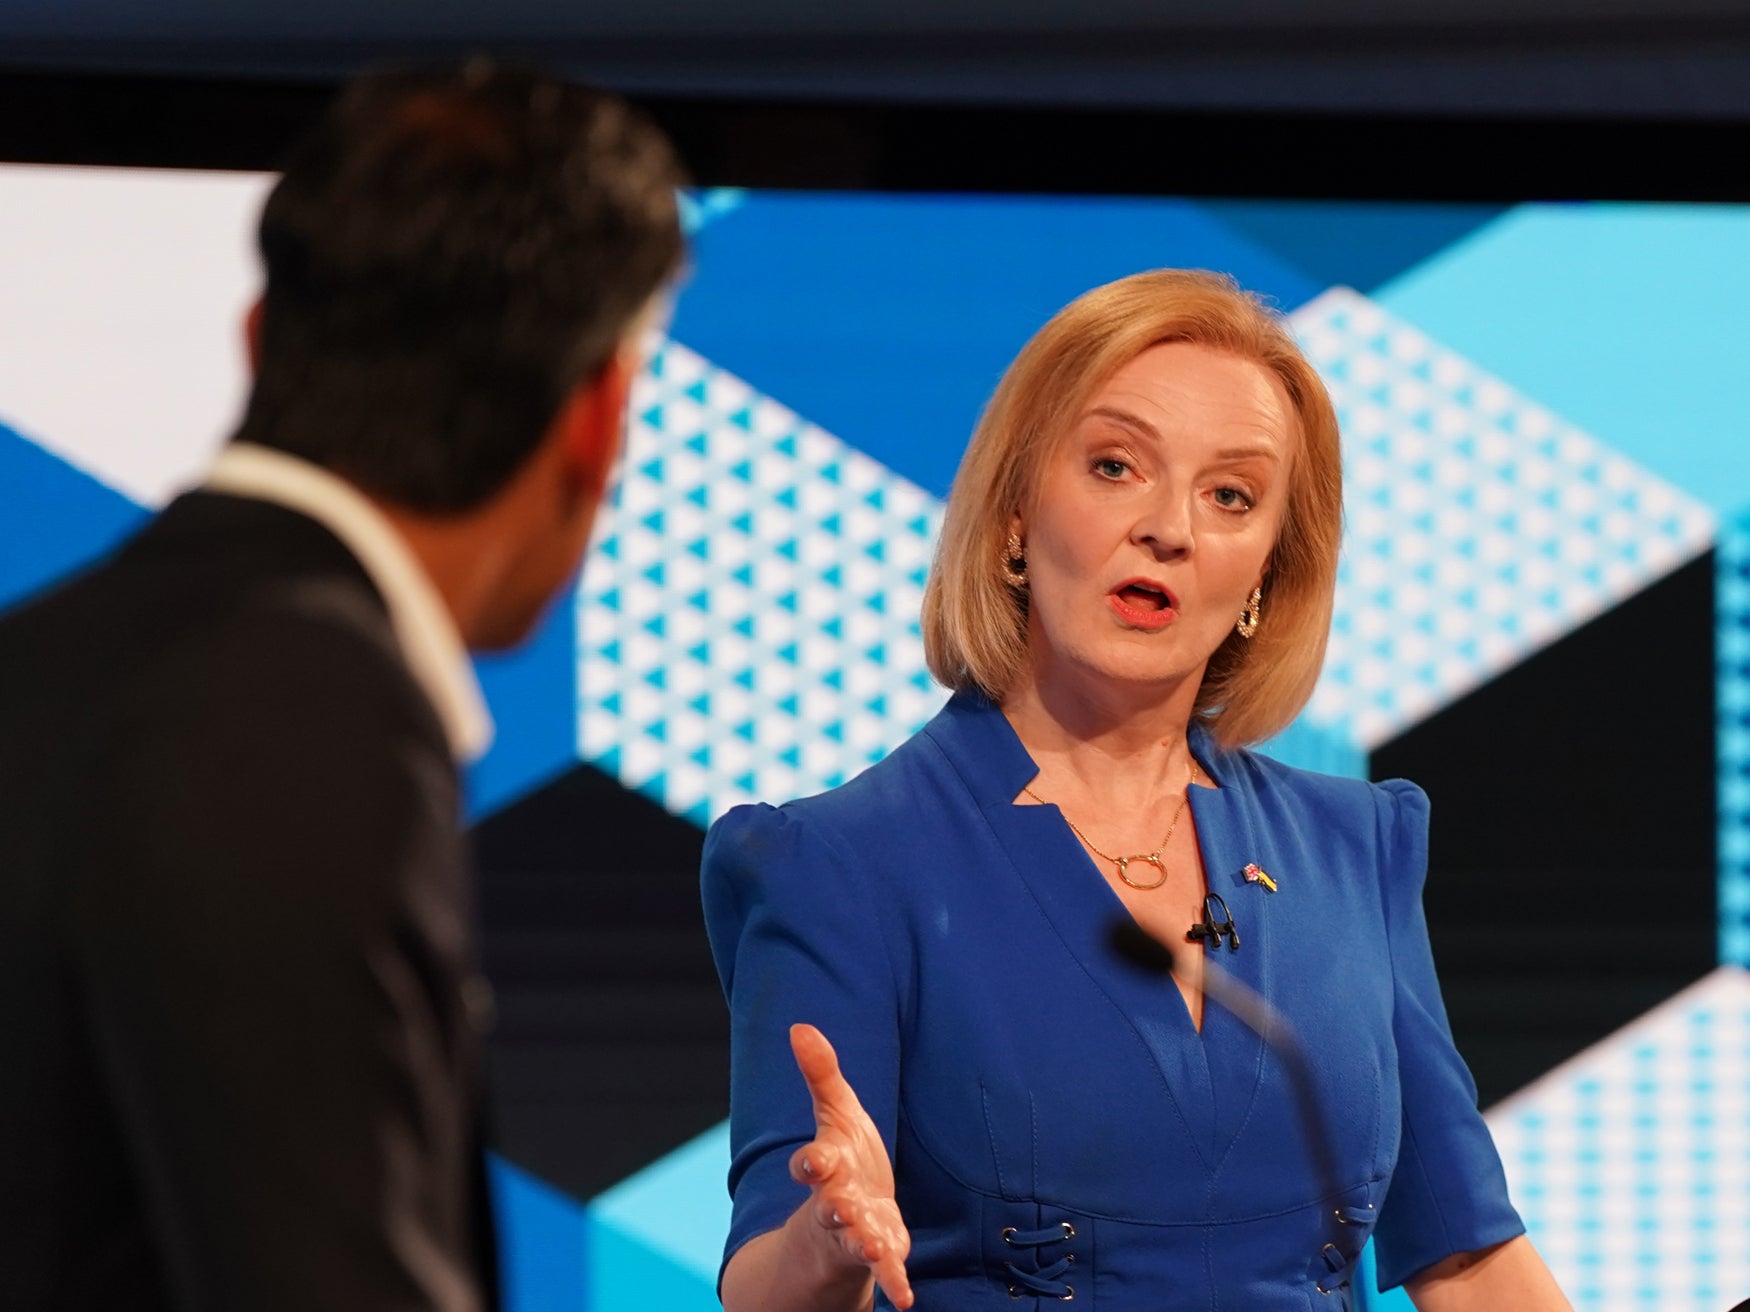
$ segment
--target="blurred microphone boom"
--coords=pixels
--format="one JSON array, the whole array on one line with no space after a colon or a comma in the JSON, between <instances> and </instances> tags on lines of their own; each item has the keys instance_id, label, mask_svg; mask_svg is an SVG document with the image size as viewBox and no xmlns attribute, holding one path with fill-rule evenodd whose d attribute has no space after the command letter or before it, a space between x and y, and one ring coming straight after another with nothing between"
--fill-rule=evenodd
<instances>
[{"instance_id":1,"label":"blurred microphone boom","mask_svg":"<svg viewBox=\"0 0 1750 1312\"><path fill-rule=\"evenodd\" d=\"M1316 1082L1304 1048L1289 1022L1259 994L1206 957L1201 984L1175 971L1177 951L1126 915L1113 924L1109 943L1118 956L1141 971L1162 978L1172 977L1187 984L1207 1001L1220 1006L1258 1036L1286 1070L1296 1111L1322 1195L1335 1201L1343 1190L1341 1176L1318 1099Z\"/></svg>"}]
</instances>

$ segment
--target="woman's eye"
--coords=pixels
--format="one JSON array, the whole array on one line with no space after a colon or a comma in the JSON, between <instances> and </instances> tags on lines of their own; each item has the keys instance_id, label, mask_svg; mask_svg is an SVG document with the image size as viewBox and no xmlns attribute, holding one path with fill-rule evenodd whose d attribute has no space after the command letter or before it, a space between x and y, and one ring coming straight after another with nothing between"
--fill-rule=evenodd
<instances>
[{"instance_id":1,"label":"woman's eye","mask_svg":"<svg viewBox=\"0 0 1750 1312\"><path fill-rule=\"evenodd\" d=\"M1231 487L1220 487L1213 494L1217 504L1223 508L1235 510L1250 509L1253 503L1250 497L1244 492L1239 489Z\"/></svg>"},{"instance_id":2,"label":"woman's eye","mask_svg":"<svg viewBox=\"0 0 1750 1312\"><path fill-rule=\"evenodd\" d=\"M1107 457L1099 459L1094 462L1094 470L1103 477L1114 480L1122 478L1129 470L1128 465L1120 459Z\"/></svg>"}]
</instances>

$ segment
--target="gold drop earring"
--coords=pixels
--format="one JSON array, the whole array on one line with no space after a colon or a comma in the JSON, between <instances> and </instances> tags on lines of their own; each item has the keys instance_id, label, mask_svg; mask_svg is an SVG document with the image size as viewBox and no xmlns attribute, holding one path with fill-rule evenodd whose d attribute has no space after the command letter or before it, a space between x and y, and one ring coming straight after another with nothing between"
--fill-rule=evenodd
<instances>
[{"instance_id":1,"label":"gold drop earring","mask_svg":"<svg viewBox=\"0 0 1750 1312\"><path fill-rule=\"evenodd\" d=\"M1248 640L1254 636L1260 622L1261 586L1255 588L1236 625L1236 630L1241 638Z\"/></svg>"},{"instance_id":2,"label":"gold drop earring","mask_svg":"<svg viewBox=\"0 0 1750 1312\"><path fill-rule=\"evenodd\" d=\"M1013 587L1025 590L1028 585L1028 581L1024 549L1021 537L1017 532L1011 532L1008 536L1001 559L1001 570L1006 581Z\"/></svg>"}]
</instances>

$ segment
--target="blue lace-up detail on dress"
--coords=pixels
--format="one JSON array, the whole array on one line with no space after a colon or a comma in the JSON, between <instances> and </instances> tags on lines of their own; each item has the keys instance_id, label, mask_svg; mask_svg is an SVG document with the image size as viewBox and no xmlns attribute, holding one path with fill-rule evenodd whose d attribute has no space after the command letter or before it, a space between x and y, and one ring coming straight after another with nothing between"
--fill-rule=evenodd
<instances>
[{"instance_id":1,"label":"blue lace-up detail on dress","mask_svg":"<svg viewBox=\"0 0 1750 1312\"><path fill-rule=\"evenodd\" d=\"M1007 1261L1004 1266L1010 1278L1009 1295L1017 1300L1029 1294L1069 1301L1075 1297L1074 1287L1063 1278L1075 1262L1075 1253L1067 1253L1046 1264L1040 1250L1069 1242L1076 1234L1074 1226L1067 1221L1027 1231L1010 1225L1000 1233L1004 1244L1014 1250L1032 1250L1033 1262L1029 1268Z\"/></svg>"},{"instance_id":2,"label":"blue lace-up detail on dress","mask_svg":"<svg viewBox=\"0 0 1750 1312\"><path fill-rule=\"evenodd\" d=\"M1340 1290L1352 1280L1375 1217L1371 1204L1358 1207L1346 1206L1335 1208L1336 1218L1345 1230L1340 1240L1326 1243L1321 1254L1327 1273L1318 1279L1316 1286L1321 1294L1329 1294Z\"/></svg>"}]
</instances>

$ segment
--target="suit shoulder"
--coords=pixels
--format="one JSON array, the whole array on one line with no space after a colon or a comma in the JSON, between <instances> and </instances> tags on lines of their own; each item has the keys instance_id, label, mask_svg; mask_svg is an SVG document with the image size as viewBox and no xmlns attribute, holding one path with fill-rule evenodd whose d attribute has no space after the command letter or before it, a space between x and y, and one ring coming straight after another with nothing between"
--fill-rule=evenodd
<instances>
[{"instance_id":1,"label":"suit shoulder","mask_svg":"<svg viewBox=\"0 0 1750 1312\"><path fill-rule=\"evenodd\" d=\"M281 711L294 716L300 707L330 720L413 731L436 726L435 715L418 689L381 605L365 588L337 582L273 580L233 595L226 606L189 616L172 631L140 634L127 698L138 714L155 708L197 718L206 713L228 714L227 707L245 706L270 719Z\"/></svg>"},{"instance_id":2,"label":"suit shoulder","mask_svg":"<svg viewBox=\"0 0 1750 1312\"><path fill-rule=\"evenodd\" d=\"M257 761L280 746L324 742L342 771L350 759L349 741L391 733L409 741L443 744L442 726L407 669L379 601L362 581L268 578L240 587L197 570L140 567L126 551L122 558L52 592L0 622L0 661L16 676L11 696L0 696L1 757L84 773L109 768L136 745L147 751L167 743L230 749Z\"/></svg>"},{"instance_id":3,"label":"suit shoulder","mask_svg":"<svg viewBox=\"0 0 1750 1312\"><path fill-rule=\"evenodd\" d=\"M103 670L102 684L115 687L118 671L162 672L162 667L248 658L251 667L285 665L317 648L348 652L356 675L400 665L386 609L362 574L302 570L294 563L254 571L224 559L223 544L208 544L208 551L173 554L149 541L135 541L108 560L30 600L0 621L0 650L68 678L91 667Z\"/></svg>"},{"instance_id":4,"label":"suit shoulder","mask_svg":"<svg viewBox=\"0 0 1750 1312\"><path fill-rule=\"evenodd\" d=\"M392 652L386 657L372 635L326 617L268 605L166 647L136 673L108 721L103 769L116 815L116 842L146 862L152 853L203 852L214 880L264 841L275 849L270 857L247 856L259 883L284 889L299 880L339 905L384 905L421 881L447 882L458 859L460 784L436 713Z\"/></svg>"}]
</instances>

